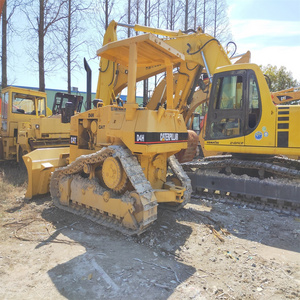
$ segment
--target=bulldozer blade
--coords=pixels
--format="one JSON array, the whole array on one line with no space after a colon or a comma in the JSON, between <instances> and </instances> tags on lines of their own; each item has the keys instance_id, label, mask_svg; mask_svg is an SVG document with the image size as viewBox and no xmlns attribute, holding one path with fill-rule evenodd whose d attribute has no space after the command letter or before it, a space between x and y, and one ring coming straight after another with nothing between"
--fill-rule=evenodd
<instances>
[{"instance_id":1,"label":"bulldozer blade","mask_svg":"<svg viewBox=\"0 0 300 300\"><path fill-rule=\"evenodd\" d=\"M56 168L64 166L68 164L68 160L70 149L69 147L63 147L61 148L48 148L38 149L31 152L23 156L23 159L27 169L28 179L28 186L27 191L25 195L25 199L30 199L36 195L45 194L49 192L49 186L50 178L51 174Z\"/></svg>"}]
</instances>

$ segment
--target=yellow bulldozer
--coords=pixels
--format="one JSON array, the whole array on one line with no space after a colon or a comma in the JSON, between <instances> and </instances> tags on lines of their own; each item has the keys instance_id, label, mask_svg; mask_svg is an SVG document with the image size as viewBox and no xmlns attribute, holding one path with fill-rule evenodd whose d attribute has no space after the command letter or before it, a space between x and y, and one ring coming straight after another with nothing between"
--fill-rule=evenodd
<instances>
[{"instance_id":1,"label":"yellow bulldozer","mask_svg":"<svg viewBox=\"0 0 300 300\"><path fill-rule=\"evenodd\" d=\"M193 89L206 61L212 68L217 66L215 61L216 57L225 64L230 63L224 50L217 40L208 35L198 32L191 35L179 32L169 32L172 38L160 39L152 33L148 33L127 39L118 41L116 37L117 23L112 22L107 30L104 40L104 45L96 54L101 57L99 78L96 95L97 99L93 101L94 108L71 118L70 147L55 149L39 149L28 154L23 157L28 170L28 183L27 198L50 191L57 206L75 213L84 210L93 218L109 222L115 227L133 233L142 233L157 217L157 204L163 203L174 209L180 208L189 200L191 193L190 181L173 155L187 147L188 134L183 117L178 107L184 106ZM136 82L161 73L166 73L166 101L156 109L140 108L136 102ZM178 68L181 72L188 71L190 75L180 76L174 90L173 85L173 70ZM123 104L118 101L117 95L127 86L127 101ZM204 45L202 55L193 55L192 53L199 43ZM141 30L150 31L146 26ZM162 34L169 34L166 30Z\"/></svg>"},{"instance_id":2,"label":"yellow bulldozer","mask_svg":"<svg viewBox=\"0 0 300 300\"><path fill-rule=\"evenodd\" d=\"M96 98L93 102L94 108L71 117L70 146L63 148L39 149L23 156L28 172L28 183L27 198L50 192L55 205L64 210L84 216L102 224L129 234L138 234L144 231L156 220L158 204L174 209L179 209L189 201L192 192L191 179L194 188L200 191L199 178L207 178L206 183L209 187L214 184L213 178L201 171L205 165L186 165L190 179L173 155L187 148L188 133L182 111L188 110L204 67L212 82L205 145L210 151L215 145L218 150L240 154L262 154L269 155L283 152L290 154L299 152L299 140L286 129L298 122L300 110L281 110L273 105L267 84L259 67L253 64L232 64L223 48L216 39L200 31L189 34L182 32L165 31L136 25L131 27L148 33L118 41L116 35L117 26L129 26L112 21L105 34L103 47L96 52L101 59ZM136 83L147 78L166 72L165 102L161 100L164 92L153 94L156 107L139 107L136 101ZM223 163L214 166L233 181L235 177L229 176L232 169L230 163L223 173ZM119 100L118 94L127 87L127 99L125 103ZM291 192L287 201L294 204ZM178 79L174 82L174 74L177 70ZM271 170L259 173L261 177ZM164 35L163 39L153 34ZM230 183L226 188L230 191Z\"/></svg>"},{"instance_id":3,"label":"yellow bulldozer","mask_svg":"<svg viewBox=\"0 0 300 300\"><path fill-rule=\"evenodd\" d=\"M47 97L46 93L34 90L10 86L2 89L2 98L0 122L0 160L11 160L22 161L22 156L27 153L38 148L53 147L59 147L69 145L70 127L70 118L75 112L79 112L81 108L83 97L62 93L56 93L53 105L53 112L47 107Z\"/></svg>"}]
</instances>

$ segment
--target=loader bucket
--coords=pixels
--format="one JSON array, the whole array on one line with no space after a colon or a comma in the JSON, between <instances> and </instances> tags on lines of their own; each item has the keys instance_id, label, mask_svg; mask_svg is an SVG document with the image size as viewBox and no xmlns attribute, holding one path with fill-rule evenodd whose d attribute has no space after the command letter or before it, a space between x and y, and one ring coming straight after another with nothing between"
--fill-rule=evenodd
<instances>
[{"instance_id":1,"label":"loader bucket","mask_svg":"<svg viewBox=\"0 0 300 300\"><path fill-rule=\"evenodd\" d=\"M28 177L28 186L27 191L25 195L25 199L31 199L34 195L45 194L49 192L49 185L51 173L57 168L63 166L67 165L67 160L69 156L70 147L63 147L61 148L48 148L38 149L31 152L23 156L23 159L27 169Z\"/></svg>"}]
</instances>

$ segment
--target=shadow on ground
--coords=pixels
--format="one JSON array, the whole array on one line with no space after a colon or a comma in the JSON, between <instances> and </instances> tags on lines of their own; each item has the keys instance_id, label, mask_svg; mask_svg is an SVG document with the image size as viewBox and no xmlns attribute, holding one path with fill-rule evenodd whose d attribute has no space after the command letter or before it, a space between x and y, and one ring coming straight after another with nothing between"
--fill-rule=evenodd
<instances>
[{"instance_id":1,"label":"shadow on ground","mask_svg":"<svg viewBox=\"0 0 300 300\"><path fill-rule=\"evenodd\" d=\"M167 299L181 283L195 273L194 268L180 262L176 256L176 252L184 243L191 233L191 228L178 223L174 217L170 223L161 226L155 225L165 239L159 241L154 237L153 230L140 236L128 237L85 219L57 209L52 207L44 210L42 215L45 220L57 227L57 221L62 229L54 233L46 240L39 244L37 248L45 246L51 243L55 243L61 240L61 234L70 242L79 244L85 248L84 253L52 268L48 273L59 292L65 297L70 299ZM177 231L177 237L173 236L172 242L166 238L172 235ZM167 212L159 211L160 218ZM166 250L157 252L158 248ZM150 243L143 244L146 240Z\"/></svg>"}]
</instances>

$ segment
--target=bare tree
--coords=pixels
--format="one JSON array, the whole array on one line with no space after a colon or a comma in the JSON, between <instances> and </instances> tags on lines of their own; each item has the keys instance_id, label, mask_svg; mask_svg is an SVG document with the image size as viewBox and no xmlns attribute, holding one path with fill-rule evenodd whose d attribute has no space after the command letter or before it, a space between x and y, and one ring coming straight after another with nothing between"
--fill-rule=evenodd
<instances>
[{"instance_id":1,"label":"bare tree","mask_svg":"<svg viewBox=\"0 0 300 300\"><path fill-rule=\"evenodd\" d=\"M71 93L71 80L73 71L82 67L82 57L78 56L82 45L86 43L83 33L85 32L85 28L81 25L81 21L84 20L84 13L89 7L89 3L87 3L87 6L83 6L83 2L78 0L68 0L63 6L62 12L66 17L55 23L55 29L53 33L53 37L57 40L61 40L60 47L62 54L60 57L63 64L67 71L67 80L68 92Z\"/></svg>"},{"instance_id":2,"label":"bare tree","mask_svg":"<svg viewBox=\"0 0 300 300\"><path fill-rule=\"evenodd\" d=\"M110 21L112 20L111 17L115 3L115 0L96 0L94 5L95 17L95 21L98 23L97 28L101 30L103 33L103 29L105 29L106 30Z\"/></svg>"},{"instance_id":3,"label":"bare tree","mask_svg":"<svg viewBox=\"0 0 300 300\"><path fill-rule=\"evenodd\" d=\"M182 2L180 1L170 0L165 1L164 16L167 26L166 24L167 29L174 30L177 24L178 25L179 25L178 22L180 19L182 14L181 13L183 9Z\"/></svg>"},{"instance_id":4,"label":"bare tree","mask_svg":"<svg viewBox=\"0 0 300 300\"><path fill-rule=\"evenodd\" d=\"M189 8L189 0L185 0L185 11L184 26L184 27L185 32L188 28L188 24Z\"/></svg>"},{"instance_id":5,"label":"bare tree","mask_svg":"<svg viewBox=\"0 0 300 300\"><path fill-rule=\"evenodd\" d=\"M206 31L206 27L207 13L208 4L208 0L203 0L203 14L202 29L204 33Z\"/></svg>"},{"instance_id":6,"label":"bare tree","mask_svg":"<svg viewBox=\"0 0 300 300\"><path fill-rule=\"evenodd\" d=\"M10 30L10 32L14 31L11 20L16 10L20 5L20 1L19 0L16 0L12 1L4 1L2 8L2 43L1 47L2 53L1 52L2 73L2 77L1 84L2 88L6 87L7 85L7 50L8 38L7 40L8 34L8 27ZM8 9L9 7L9 11L8 13Z\"/></svg>"},{"instance_id":7,"label":"bare tree","mask_svg":"<svg viewBox=\"0 0 300 300\"><path fill-rule=\"evenodd\" d=\"M150 21L150 13L149 15L150 9L149 10L150 4L150 0L145 0L144 20L144 24L145 26L149 25ZM143 106L145 107L147 105L148 101L148 79L145 79L143 83Z\"/></svg>"},{"instance_id":8,"label":"bare tree","mask_svg":"<svg viewBox=\"0 0 300 300\"><path fill-rule=\"evenodd\" d=\"M130 24L131 20L130 16L131 18L131 0L128 0L128 9L127 14L128 20L128 24ZM130 37L130 28L128 28L128 37Z\"/></svg>"},{"instance_id":9,"label":"bare tree","mask_svg":"<svg viewBox=\"0 0 300 300\"><path fill-rule=\"evenodd\" d=\"M135 9L136 13L136 24L139 24L139 19L140 5L140 1L138 0L136 0L135 4L136 10ZM138 35L138 32L136 32L136 35Z\"/></svg>"},{"instance_id":10,"label":"bare tree","mask_svg":"<svg viewBox=\"0 0 300 300\"><path fill-rule=\"evenodd\" d=\"M24 7L24 12L27 17L31 29L34 34L34 38L38 37L38 60L32 57L32 53L28 53L30 54L34 61L38 63L39 81L39 90L45 91L45 73L48 71L53 71L53 70L57 64L57 55L56 48L51 39L48 40L47 47L45 47L46 39L49 34L52 33L55 23L66 17L66 16L62 14L62 10L63 6L66 2L66 0L54 1L56 0L39 0L38 8L36 5L36 1L32 1L30 6ZM47 68L44 66L47 65Z\"/></svg>"},{"instance_id":11,"label":"bare tree","mask_svg":"<svg viewBox=\"0 0 300 300\"><path fill-rule=\"evenodd\" d=\"M227 13L227 5L225 0L214 0L213 7L213 25L210 31L211 34L221 42L228 40L231 38L231 33L229 25L229 21Z\"/></svg>"},{"instance_id":12,"label":"bare tree","mask_svg":"<svg viewBox=\"0 0 300 300\"><path fill-rule=\"evenodd\" d=\"M7 5L6 1L5 1L2 8L2 54L1 58L2 64L2 88L5 88L7 85L7 21Z\"/></svg>"}]
</instances>

